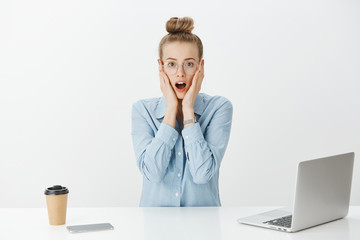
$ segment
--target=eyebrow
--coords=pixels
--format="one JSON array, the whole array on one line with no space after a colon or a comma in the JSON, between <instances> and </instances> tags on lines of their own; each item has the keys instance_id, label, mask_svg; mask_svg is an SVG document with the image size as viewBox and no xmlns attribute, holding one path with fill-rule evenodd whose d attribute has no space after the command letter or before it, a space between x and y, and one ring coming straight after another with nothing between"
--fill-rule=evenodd
<instances>
[{"instance_id":1,"label":"eyebrow","mask_svg":"<svg viewBox=\"0 0 360 240\"><path fill-rule=\"evenodd\" d=\"M170 60L168 59L173 60L178 60L175 58L168 58L165 60ZM191 59L196 60L194 58L187 58L183 60L189 60Z\"/></svg>"}]
</instances>

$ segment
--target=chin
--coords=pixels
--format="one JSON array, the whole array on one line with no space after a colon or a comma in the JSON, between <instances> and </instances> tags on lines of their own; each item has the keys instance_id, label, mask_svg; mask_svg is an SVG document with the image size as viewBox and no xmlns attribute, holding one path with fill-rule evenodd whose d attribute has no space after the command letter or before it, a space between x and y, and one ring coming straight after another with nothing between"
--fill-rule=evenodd
<instances>
[{"instance_id":1,"label":"chin","mask_svg":"<svg viewBox=\"0 0 360 240\"><path fill-rule=\"evenodd\" d=\"M182 100L184 97L184 95L183 94L179 95L181 94L177 94L177 98Z\"/></svg>"}]
</instances>

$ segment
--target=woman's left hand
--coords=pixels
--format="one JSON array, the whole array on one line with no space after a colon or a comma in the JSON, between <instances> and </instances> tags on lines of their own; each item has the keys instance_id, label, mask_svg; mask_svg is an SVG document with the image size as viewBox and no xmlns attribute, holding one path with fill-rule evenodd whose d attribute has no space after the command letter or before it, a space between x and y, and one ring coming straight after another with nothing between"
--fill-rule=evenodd
<instances>
[{"instance_id":1,"label":"woman's left hand","mask_svg":"<svg viewBox=\"0 0 360 240\"><path fill-rule=\"evenodd\" d=\"M193 110L194 104L198 94L200 91L202 83L204 76L204 60L203 58L200 62L199 67L194 76L192 81L192 85L190 87L187 91L183 99L182 104L182 109L185 110L189 110L189 109Z\"/></svg>"}]
</instances>

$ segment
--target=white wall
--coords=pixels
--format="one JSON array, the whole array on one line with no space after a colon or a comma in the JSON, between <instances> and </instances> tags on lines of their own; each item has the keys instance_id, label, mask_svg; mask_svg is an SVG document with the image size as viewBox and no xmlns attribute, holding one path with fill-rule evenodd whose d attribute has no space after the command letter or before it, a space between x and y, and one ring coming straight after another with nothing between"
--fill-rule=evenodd
<instances>
[{"instance_id":1,"label":"white wall","mask_svg":"<svg viewBox=\"0 0 360 240\"><path fill-rule=\"evenodd\" d=\"M56 0L10 1L0 0L0 207L45 207L43 190L54 184L63 184L70 189L69 206L74 207L111 206L138 206L142 184L142 178L136 167L130 132L131 105L136 99L160 96L157 63L157 45L165 33L165 22L172 16L192 16L196 22L194 31L204 42L205 77L202 89L206 93L226 96L234 105L233 127L229 144L221 168L220 178L222 206L261 205L288 205L292 203L297 161L354 151L356 156L351 204L360 204L359 156L360 152L360 2L347 0L339 1L317 0L290 1L286 0L233 1L88 1Z\"/></svg>"}]
</instances>

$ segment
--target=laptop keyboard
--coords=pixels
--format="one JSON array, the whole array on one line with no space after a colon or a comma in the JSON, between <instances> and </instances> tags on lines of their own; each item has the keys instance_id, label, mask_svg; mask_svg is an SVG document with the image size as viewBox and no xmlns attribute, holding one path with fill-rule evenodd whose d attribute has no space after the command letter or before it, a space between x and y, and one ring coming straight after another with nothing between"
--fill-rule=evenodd
<instances>
[{"instance_id":1,"label":"laptop keyboard","mask_svg":"<svg viewBox=\"0 0 360 240\"><path fill-rule=\"evenodd\" d=\"M264 222L262 223L272 225L285 227L287 228L291 228L292 216L293 215L288 215L290 216L287 216L279 218Z\"/></svg>"}]
</instances>

